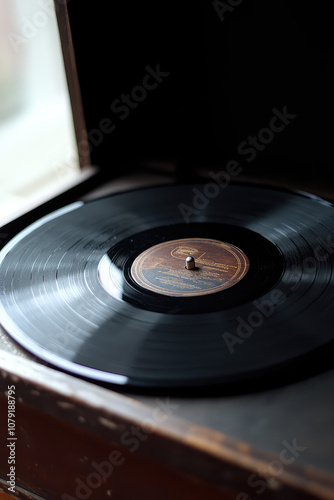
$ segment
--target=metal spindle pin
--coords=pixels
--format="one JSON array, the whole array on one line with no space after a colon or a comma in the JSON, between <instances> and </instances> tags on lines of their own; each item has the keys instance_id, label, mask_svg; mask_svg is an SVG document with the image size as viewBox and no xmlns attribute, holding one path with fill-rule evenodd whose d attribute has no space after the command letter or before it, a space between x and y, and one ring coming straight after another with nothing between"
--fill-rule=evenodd
<instances>
[{"instance_id":1,"label":"metal spindle pin","mask_svg":"<svg viewBox=\"0 0 334 500\"><path fill-rule=\"evenodd\" d=\"M188 256L186 259L186 266L185 266L187 270L193 270L195 267L195 260L192 256Z\"/></svg>"}]
</instances>

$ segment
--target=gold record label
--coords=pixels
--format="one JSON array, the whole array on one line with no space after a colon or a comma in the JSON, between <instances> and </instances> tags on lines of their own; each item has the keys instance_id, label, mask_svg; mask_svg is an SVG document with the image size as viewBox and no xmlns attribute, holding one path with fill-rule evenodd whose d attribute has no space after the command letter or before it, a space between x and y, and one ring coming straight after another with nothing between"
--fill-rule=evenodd
<instances>
[{"instance_id":1,"label":"gold record label","mask_svg":"<svg viewBox=\"0 0 334 500\"><path fill-rule=\"evenodd\" d=\"M134 261L131 268L131 274L136 283L145 288L154 292L170 296L184 296L182 297L205 295L221 291L235 285L245 276L249 268L249 260L243 251L231 244L212 239L196 238L185 238L161 243L149 248L140 254ZM192 269L186 269L186 257L193 257L196 266Z\"/></svg>"}]
</instances>

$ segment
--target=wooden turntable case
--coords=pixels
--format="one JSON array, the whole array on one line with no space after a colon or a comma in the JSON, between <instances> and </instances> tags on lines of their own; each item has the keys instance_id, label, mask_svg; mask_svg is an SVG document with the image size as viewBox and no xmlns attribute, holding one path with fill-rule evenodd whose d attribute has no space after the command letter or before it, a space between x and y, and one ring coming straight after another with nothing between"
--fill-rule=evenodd
<instances>
[{"instance_id":1,"label":"wooden turntable case","mask_svg":"<svg viewBox=\"0 0 334 500\"><path fill-rule=\"evenodd\" d=\"M7 394L8 386L15 385L16 407L16 494L9 497L52 500L80 498L103 499L199 499L250 500L256 498L293 500L334 499L334 369L282 387L245 394L205 395L184 397L172 392L160 395L136 394L114 390L72 376L54 369L23 350L1 329L0 374L0 413L1 417L0 470L0 498L7 498ZM66 3L56 1L56 7L76 126L78 143L86 140L80 94ZM85 200L105 193L151 184L171 183L171 177L137 172L106 184L88 195ZM305 178L298 187L307 185ZM324 189L324 196L332 194Z\"/></svg>"}]
</instances>

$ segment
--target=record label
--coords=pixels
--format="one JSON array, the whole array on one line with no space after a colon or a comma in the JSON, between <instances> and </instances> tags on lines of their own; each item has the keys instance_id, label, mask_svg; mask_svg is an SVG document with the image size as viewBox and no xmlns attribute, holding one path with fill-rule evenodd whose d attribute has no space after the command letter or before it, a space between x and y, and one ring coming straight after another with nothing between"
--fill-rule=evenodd
<instances>
[{"instance_id":1,"label":"record label","mask_svg":"<svg viewBox=\"0 0 334 500\"><path fill-rule=\"evenodd\" d=\"M249 266L248 258L242 250L231 244L216 240L201 238L185 238L161 243L147 249L138 256L133 263L131 273L134 280L144 288L162 294L170 296L184 296L182 297L205 295L221 291L238 283L247 273ZM187 266L187 258L192 265Z\"/></svg>"}]
</instances>

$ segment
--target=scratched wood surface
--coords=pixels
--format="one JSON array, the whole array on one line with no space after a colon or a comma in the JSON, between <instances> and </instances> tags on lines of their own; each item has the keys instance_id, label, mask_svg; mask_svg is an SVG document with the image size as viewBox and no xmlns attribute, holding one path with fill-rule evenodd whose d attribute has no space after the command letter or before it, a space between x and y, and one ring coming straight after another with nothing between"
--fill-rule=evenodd
<instances>
[{"instance_id":1,"label":"scratched wood surface","mask_svg":"<svg viewBox=\"0 0 334 500\"><path fill-rule=\"evenodd\" d=\"M12 354L0 352L1 375L0 382L1 427L2 431L0 447L1 464L0 477L5 478L7 473L6 392L8 386L14 385L16 400L16 450L17 454L16 479L18 486L48 499L75 498L81 485L81 492L91 490L91 498L117 498L157 498L198 498L236 498L238 494L250 495L262 487L264 499L332 499L334 490L334 478L312 467L299 467L293 458L301 452L300 444L286 441L285 450L278 454L266 453L243 442L216 431L179 418L175 399L166 397L156 398L152 407L130 398Z\"/></svg>"}]
</instances>

